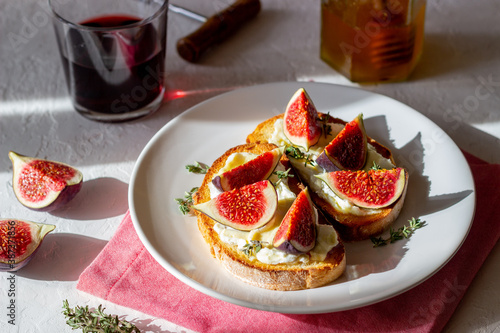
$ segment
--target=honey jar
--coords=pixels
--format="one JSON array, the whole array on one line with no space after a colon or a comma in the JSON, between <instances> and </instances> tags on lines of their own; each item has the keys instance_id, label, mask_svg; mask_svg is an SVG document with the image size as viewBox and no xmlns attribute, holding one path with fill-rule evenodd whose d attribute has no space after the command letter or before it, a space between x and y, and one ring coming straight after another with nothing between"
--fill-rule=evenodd
<instances>
[{"instance_id":1,"label":"honey jar","mask_svg":"<svg viewBox=\"0 0 500 333\"><path fill-rule=\"evenodd\" d=\"M321 0L321 48L320 53L321 59L353 82L370 83L389 81L401 81L407 79L415 67L422 53L423 46L426 0Z\"/></svg>"}]
</instances>

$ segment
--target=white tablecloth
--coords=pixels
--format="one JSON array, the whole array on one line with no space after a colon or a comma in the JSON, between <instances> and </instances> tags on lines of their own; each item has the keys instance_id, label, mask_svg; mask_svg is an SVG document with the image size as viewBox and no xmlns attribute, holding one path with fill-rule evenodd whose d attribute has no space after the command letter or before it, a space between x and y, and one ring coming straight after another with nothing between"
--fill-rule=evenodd
<instances>
[{"instance_id":1,"label":"white tablecloth","mask_svg":"<svg viewBox=\"0 0 500 333\"><path fill-rule=\"evenodd\" d=\"M35 0L0 0L0 218L14 217L54 224L58 227L46 241L34 261L18 273L15 281L16 307L15 326L7 324L8 289L10 285L7 273L0 274L0 332L71 332L61 312L63 299L68 299L71 305L87 305L95 307L102 302L110 313L122 314L147 332L183 332L190 331L175 324L105 302L75 290L78 276L91 262L112 236L127 209L127 188L136 158L150 138L170 120L190 107L208 98L239 87L279 81L315 81L357 86L341 76L319 59L320 1L284 0L262 0L262 13L233 37L209 52L199 64L188 63L178 56L175 49L176 40L196 29L199 23L173 13L169 15L167 78L169 91L178 89L188 93L183 97L167 101L158 112L142 120L120 124L107 124L90 121L75 113L70 104L46 2ZM426 32L423 58L408 82L362 86L360 88L384 94L409 105L441 126L460 147L489 162L500 163L500 1L430 0L427 7ZM23 154L59 160L77 166L85 175L85 185L69 209L62 209L52 214L30 211L19 204L12 191L11 164L7 156L9 149ZM496 246L477 276L447 327L448 332L490 332L500 330L500 292L496 282L500 272L500 247ZM227 0L208 1L185 0L176 2L208 16L232 3Z\"/></svg>"}]
</instances>

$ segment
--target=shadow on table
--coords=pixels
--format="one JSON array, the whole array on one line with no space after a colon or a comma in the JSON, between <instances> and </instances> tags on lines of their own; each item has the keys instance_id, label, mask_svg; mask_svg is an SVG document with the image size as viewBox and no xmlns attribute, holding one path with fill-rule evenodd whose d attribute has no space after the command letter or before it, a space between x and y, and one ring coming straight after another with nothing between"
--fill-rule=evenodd
<instances>
[{"instance_id":1,"label":"shadow on table","mask_svg":"<svg viewBox=\"0 0 500 333\"><path fill-rule=\"evenodd\" d=\"M248 22L244 25L233 35L229 36L223 43L219 43L205 52L198 62L198 65L221 67L227 67L232 65L239 60L243 59L255 49L255 45L269 44L272 49L273 39L274 34L279 32L280 24L288 24L283 20L292 20L290 16L284 15L283 11L269 8L267 8L259 13L257 17ZM273 73L267 73L270 75Z\"/></svg>"},{"instance_id":2,"label":"shadow on table","mask_svg":"<svg viewBox=\"0 0 500 333\"><path fill-rule=\"evenodd\" d=\"M391 150L397 165L405 168L409 175L408 189L404 206L399 216L392 226L395 231L407 224L410 219L435 213L450 208L472 194L472 189L454 193L445 193L430 196L432 182L426 174L425 169L424 155L429 154L425 149L422 143L422 136L420 132L411 140L399 148L394 145L390 137L390 133L385 116L368 117L364 121L366 128L370 129L370 133L377 134L373 138ZM346 252L349 253L345 275L338 282L357 279L370 274L388 271L395 269L408 250L407 240L403 240L392 246L378 248L376 252L371 250L373 246L372 242L368 240L362 242L346 243ZM385 232L382 237L387 238L389 233ZM370 253L369 257L365 253Z\"/></svg>"},{"instance_id":3,"label":"shadow on table","mask_svg":"<svg viewBox=\"0 0 500 333\"><path fill-rule=\"evenodd\" d=\"M175 332L168 331L161 328L160 326L153 324L153 320L149 319L142 320L136 319L132 319L134 320L128 320L138 327L141 331L141 332L148 333L173 333Z\"/></svg>"},{"instance_id":4,"label":"shadow on table","mask_svg":"<svg viewBox=\"0 0 500 333\"><path fill-rule=\"evenodd\" d=\"M58 281L76 281L85 268L91 263L102 250L107 243L107 241L81 235L65 233L54 233L46 236L38 251L29 263L21 270L16 275L35 280Z\"/></svg>"},{"instance_id":5,"label":"shadow on table","mask_svg":"<svg viewBox=\"0 0 500 333\"><path fill-rule=\"evenodd\" d=\"M108 218L118 216L124 214L128 208L128 184L114 178L106 177L86 181L82 184L82 188L75 198L62 208L52 212L50 214L63 218L78 220L95 220Z\"/></svg>"},{"instance_id":6,"label":"shadow on table","mask_svg":"<svg viewBox=\"0 0 500 333\"><path fill-rule=\"evenodd\" d=\"M481 68L484 64L498 60L498 55L493 52L488 52L485 45L492 45L497 43L498 38L494 34L488 35L480 35L472 33L468 34L460 34L438 33L428 32L425 36L422 57L410 80L414 81L432 77L433 78L440 76L459 72L464 74L464 69L469 69L465 72L471 73L473 68Z\"/></svg>"}]
</instances>

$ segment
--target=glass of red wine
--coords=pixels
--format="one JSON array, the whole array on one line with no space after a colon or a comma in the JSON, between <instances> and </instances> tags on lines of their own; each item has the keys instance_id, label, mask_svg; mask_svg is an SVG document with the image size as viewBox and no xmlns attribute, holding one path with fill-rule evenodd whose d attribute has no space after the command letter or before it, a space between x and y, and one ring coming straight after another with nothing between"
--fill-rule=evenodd
<instances>
[{"instance_id":1,"label":"glass of red wine","mask_svg":"<svg viewBox=\"0 0 500 333\"><path fill-rule=\"evenodd\" d=\"M160 108L165 88L164 81L168 0L48 0L54 16L53 22L69 93L75 109L82 115L92 120L108 122L120 122L139 118L147 115Z\"/></svg>"}]
</instances>

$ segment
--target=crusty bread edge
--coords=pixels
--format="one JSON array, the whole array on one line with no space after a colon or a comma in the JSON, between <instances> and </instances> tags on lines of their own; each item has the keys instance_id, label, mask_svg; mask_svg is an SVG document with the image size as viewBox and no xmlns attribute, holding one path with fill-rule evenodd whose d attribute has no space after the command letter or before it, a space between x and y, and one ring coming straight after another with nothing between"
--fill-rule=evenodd
<instances>
[{"instance_id":1,"label":"crusty bread edge","mask_svg":"<svg viewBox=\"0 0 500 333\"><path fill-rule=\"evenodd\" d=\"M338 212L324 199L315 193L311 191L311 198L324 213L329 221L339 233L344 241L355 241L364 240L379 235L389 228L392 223L396 220L400 213L404 203L407 191L408 179L408 173L405 169L405 186L401 195L392 205L380 209L378 213L374 214L361 216L350 214L346 214Z\"/></svg>"},{"instance_id":2,"label":"crusty bread edge","mask_svg":"<svg viewBox=\"0 0 500 333\"><path fill-rule=\"evenodd\" d=\"M241 251L237 251L235 245L226 244L221 241L214 229L215 222L202 213L196 212L198 220L198 227L203 237L208 245L213 256L218 259L229 272L240 279L254 286L274 290L296 290L314 288L327 284L337 279L344 272L346 265L345 249L341 240L327 255L326 259L322 262L314 262L310 264L282 264L272 265L250 260ZM210 191L208 184L220 168L224 166L226 160L232 153L241 152L261 153L277 147L272 144L251 143L241 145L231 148L215 161L205 176L201 186L193 196L194 203L196 204L210 200Z\"/></svg>"},{"instance_id":3,"label":"crusty bread edge","mask_svg":"<svg viewBox=\"0 0 500 333\"><path fill-rule=\"evenodd\" d=\"M408 178L408 172L405 172L406 180L403 192L399 199L389 207L383 208L376 214L365 215L361 216L339 212L327 201L313 191L310 192L311 197L316 206L321 209L327 219L334 227L341 236L342 240L347 241L355 241L364 240L382 233L396 220L399 215L406 197ZM279 119L283 119L284 114L279 114L260 123L252 133L247 136L246 143L267 143L269 136L274 130L274 123ZM379 154L388 159L395 164L391 151L386 147L369 137L366 139L375 149ZM328 122L342 124L346 124L345 120L329 116ZM302 181L307 187L307 181L302 177ZM317 113L320 118L328 115Z\"/></svg>"}]
</instances>

